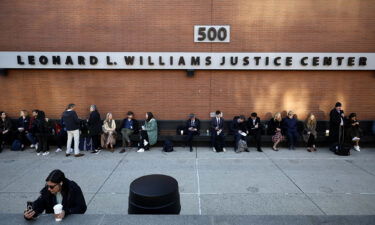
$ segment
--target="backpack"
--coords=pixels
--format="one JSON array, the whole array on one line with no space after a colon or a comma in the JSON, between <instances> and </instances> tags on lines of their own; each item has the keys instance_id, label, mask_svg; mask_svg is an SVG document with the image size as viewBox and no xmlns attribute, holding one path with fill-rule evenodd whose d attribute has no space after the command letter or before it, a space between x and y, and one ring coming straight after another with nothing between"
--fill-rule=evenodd
<instances>
[{"instance_id":1,"label":"backpack","mask_svg":"<svg viewBox=\"0 0 375 225\"><path fill-rule=\"evenodd\" d=\"M17 139L13 141L11 148L12 151L21 151L22 149L22 144L20 140Z\"/></svg>"},{"instance_id":2,"label":"backpack","mask_svg":"<svg viewBox=\"0 0 375 225\"><path fill-rule=\"evenodd\" d=\"M241 139L238 141L238 147L236 152L238 153L240 152L247 151L248 149L247 142L245 140Z\"/></svg>"},{"instance_id":3,"label":"backpack","mask_svg":"<svg viewBox=\"0 0 375 225\"><path fill-rule=\"evenodd\" d=\"M165 140L163 148L164 153L165 152L171 152L175 149L173 149L173 145L172 141L171 141L167 139L168 140Z\"/></svg>"},{"instance_id":4,"label":"backpack","mask_svg":"<svg viewBox=\"0 0 375 225\"><path fill-rule=\"evenodd\" d=\"M344 156L349 156L350 154L350 146L342 144L340 145L335 145L334 148L335 151L333 152L337 155Z\"/></svg>"}]
</instances>

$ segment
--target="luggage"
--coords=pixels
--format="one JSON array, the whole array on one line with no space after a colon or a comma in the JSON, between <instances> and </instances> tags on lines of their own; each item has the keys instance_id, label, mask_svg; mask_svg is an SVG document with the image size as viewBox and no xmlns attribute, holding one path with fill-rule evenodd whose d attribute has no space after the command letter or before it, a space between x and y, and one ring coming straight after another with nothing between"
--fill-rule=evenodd
<instances>
[{"instance_id":1,"label":"luggage","mask_svg":"<svg viewBox=\"0 0 375 225\"><path fill-rule=\"evenodd\" d=\"M245 140L241 139L240 139L238 143L238 147L236 153L242 152L244 151L248 151L248 149L247 142Z\"/></svg>"},{"instance_id":2,"label":"luggage","mask_svg":"<svg viewBox=\"0 0 375 225\"><path fill-rule=\"evenodd\" d=\"M94 148L92 142L92 138L90 137L81 137L80 140L79 145L79 149L82 151L90 151L94 150Z\"/></svg>"},{"instance_id":3,"label":"luggage","mask_svg":"<svg viewBox=\"0 0 375 225\"><path fill-rule=\"evenodd\" d=\"M13 141L11 148L12 151L21 151L22 149L22 144L20 140L17 139Z\"/></svg>"},{"instance_id":4,"label":"luggage","mask_svg":"<svg viewBox=\"0 0 375 225\"><path fill-rule=\"evenodd\" d=\"M175 149L173 149L173 145L172 141L171 141L167 139L168 140L165 140L163 148L164 153L165 152L171 152Z\"/></svg>"}]
</instances>

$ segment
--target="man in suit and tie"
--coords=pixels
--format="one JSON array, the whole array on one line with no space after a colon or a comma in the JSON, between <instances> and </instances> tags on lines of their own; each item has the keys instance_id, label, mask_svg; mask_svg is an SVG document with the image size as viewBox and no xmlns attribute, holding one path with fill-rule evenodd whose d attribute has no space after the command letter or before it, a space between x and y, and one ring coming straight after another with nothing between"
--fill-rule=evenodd
<instances>
[{"instance_id":1,"label":"man in suit and tie","mask_svg":"<svg viewBox=\"0 0 375 225\"><path fill-rule=\"evenodd\" d=\"M344 123L345 119L344 112L342 109L342 105L339 101L335 104L335 108L332 109L330 113L329 130L329 134L331 142L331 150L335 152L337 145L344 143Z\"/></svg>"},{"instance_id":2,"label":"man in suit and tie","mask_svg":"<svg viewBox=\"0 0 375 225\"><path fill-rule=\"evenodd\" d=\"M224 120L222 117L222 112L218 110L218 111L215 112L215 116L216 117L212 118L210 126L211 130L211 144L214 152L218 152L222 151L225 152L226 150L224 146L224 131L223 133L224 125Z\"/></svg>"},{"instance_id":3,"label":"man in suit and tie","mask_svg":"<svg viewBox=\"0 0 375 225\"><path fill-rule=\"evenodd\" d=\"M259 117L258 117L256 112L253 112L249 118L248 119L248 128L250 137L254 138L254 139L256 143L256 147L258 152L262 152L261 145L261 140L262 128L263 128Z\"/></svg>"},{"instance_id":4,"label":"man in suit and tie","mask_svg":"<svg viewBox=\"0 0 375 225\"><path fill-rule=\"evenodd\" d=\"M189 118L186 123L187 136L186 140L187 144L190 148L190 152L194 151L193 150L192 145L193 137L197 135L199 135L200 131L200 120L196 118L195 113L194 115L193 113L189 115Z\"/></svg>"}]
</instances>

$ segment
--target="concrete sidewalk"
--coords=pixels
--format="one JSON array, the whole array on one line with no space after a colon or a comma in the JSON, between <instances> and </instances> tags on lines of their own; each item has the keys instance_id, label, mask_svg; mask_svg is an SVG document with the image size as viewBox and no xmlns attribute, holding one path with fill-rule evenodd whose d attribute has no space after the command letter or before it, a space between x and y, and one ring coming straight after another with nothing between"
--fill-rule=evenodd
<instances>
[{"instance_id":1,"label":"concrete sidewalk","mask_svg":"<svg viewBox=\"0 0 375 225\"><path fill-rule=\"evenodd\" d=\"M332 215L375 215L375 149L365 148L360 152L354 152L348 157L336 156L325 148L315 153L310 153L301 148L293 151L281 149L278 153L266 148L262 154L253 150L249 153L235 154L231 148L225 153L214 153L208 148L201 147L190 153L187 148L175 148L175 152L165 153L159 148L152 148L150 152L136 153L134 149L123 154L106 152L97 155L88 153L82 158L66 157L64 152L52 153L47 156L37 156L33 149L22 152L12 152L6 149L0 155L0 214L22 213L28 200L35 200L40 190L45 184L44 180L50 171L57 168L63 170L68 178L77 182L83 190L88 207L86 214L127 214L128 192L131 181L142 175L159 173L170 175L178 180L180 187L182 209L181 214L186 215L311 215L319 216Z\"/></svg>"}]
</instances>

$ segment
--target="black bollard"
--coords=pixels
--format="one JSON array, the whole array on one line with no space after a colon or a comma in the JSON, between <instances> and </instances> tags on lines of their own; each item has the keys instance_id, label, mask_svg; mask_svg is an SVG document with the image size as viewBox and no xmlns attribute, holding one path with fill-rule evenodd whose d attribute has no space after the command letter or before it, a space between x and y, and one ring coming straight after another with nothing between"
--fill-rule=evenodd
<instances>
[{"instance_id":1,"label":"black bollard","mask_svg":"<svg viewBox=\"0 0 375 225\"><path fill-rule=\"evenodd\" d=\"M140 177L136 179L130 184L129 195L129 199L128 214L179 214L181 210L179 191L178 186L178 182L172 177L164 175L158 174L148 175Z\"/></svg>"}]
</instances>

